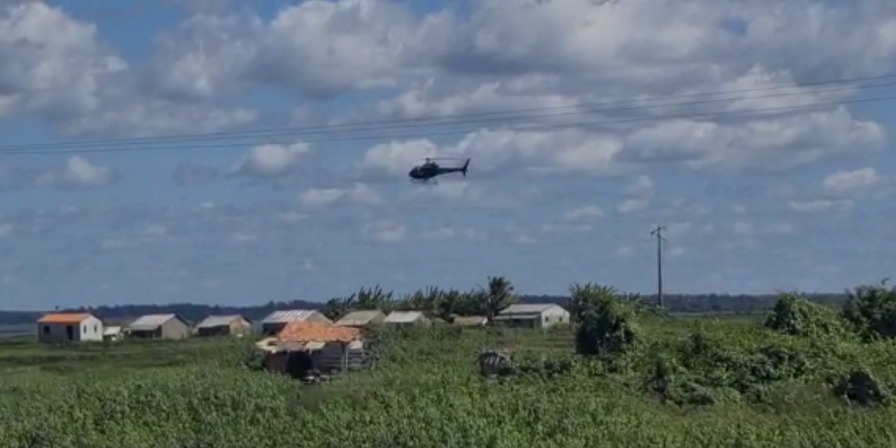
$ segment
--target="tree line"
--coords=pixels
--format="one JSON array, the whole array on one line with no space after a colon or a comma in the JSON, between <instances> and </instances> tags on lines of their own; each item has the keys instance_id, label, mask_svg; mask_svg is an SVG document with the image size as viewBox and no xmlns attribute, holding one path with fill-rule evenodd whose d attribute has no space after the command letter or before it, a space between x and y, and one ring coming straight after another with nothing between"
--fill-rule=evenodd
<instances>
[{"instance_id":1,"label":"tree line","mask_svg":"<svg viewBox=\"0 0 896 448\"><path fill-rule=\"evenodd\" d=\"M152 304L139 305L127 304L106 306L62 308L58 311L87 311L107 320L127 319L146 314L175 313L190 321L196 322L210 315L238 314L252 320L262 319L273 311L288 309L315 309L331 315L350 309L369 307L387 311L416 309L430 311L434 316L465 315L492 315L502 307L514 303L554 303L565 307L572 298L570 294L560 295L528 295L516 293L510 281L500 276L489 277L488 286L468 290L446 289L431 286L410 294L402 295L386 290L379 286L362 288L355 293L345 297L335 297L324 302L303 300L281 301L270 301L264 304L241 306L226 306L190 303ZM740 294L668 294L664 294L664 308L671 313L729 313L742 314L768 311L775 307L779 294L752 295ZM0 325L14 325L31 324L49 309L30 311L0 311ZM830 306L841 306L849 297L847 292L839 294L803 294L809 301ZM506 282L508 297L493 294L491 281ZM652 294L638 295L644 303L655 303L657 297Z\"/></svg>"}]
</instances>

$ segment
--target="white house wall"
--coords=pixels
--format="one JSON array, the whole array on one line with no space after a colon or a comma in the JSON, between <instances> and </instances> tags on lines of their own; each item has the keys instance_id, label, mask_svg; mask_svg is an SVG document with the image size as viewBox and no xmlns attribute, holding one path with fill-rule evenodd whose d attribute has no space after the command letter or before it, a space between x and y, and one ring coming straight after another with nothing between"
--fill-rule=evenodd
<instances>
[{"instance_id":1,"label":"white house wall","mask_svg":"<svg viewBox=\"0 0 896 448\"><path fill-rule=\"evenodd\" d=\"M543 328L559 325L568 324L570 319L570 313L562 307L555 306L544 310L541 314L542 326Z\"/></svg>"},{"instance_id":2,"label":"white house wall","mask_svg":"<svg viewBox=\"0 0 896 448\"><path fill-rule=\"evenodd\" d=\"M100 319L91 316L81 322L81 326L80 341L104 341L104 327L102 322Z\"/></svg>"},{"instance_id":3,"label":"white house wall","mask_svg":"<svg viewBox=\"0 0 896 448\"><path fill-rule=\"evenodd\" d=\"M103 323L98 318L90 317L77 324L66 324L56 323L46 324L38 323L38 337L40 341L45 342L95 341L103 341ZM72 338L68 339L67 330L68 325L73 327ZM45 333L44 327L49 327L49 332Z\"/></svg>"}]
</instances>

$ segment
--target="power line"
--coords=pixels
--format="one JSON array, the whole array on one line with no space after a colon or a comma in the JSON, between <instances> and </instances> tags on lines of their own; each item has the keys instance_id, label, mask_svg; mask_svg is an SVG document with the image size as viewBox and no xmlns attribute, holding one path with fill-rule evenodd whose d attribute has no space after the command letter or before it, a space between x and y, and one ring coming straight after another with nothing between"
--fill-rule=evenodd
<instances>
[{"instance_id":1,"label":"power line","mask_svg":"<svg viewBox=\"0 0 896 448\"><path fill-rule=\"evenodd\" d=\"M868 103L888 101L896 99L896 95L823 102L814 102L798 105L709 112L641 117L614 120L588 121L542 125L535 124L502 128L513 131L552 131L579 127L596 128L611 125L627 123L663 121L673 119L718 118L737 118L741 119L758 118L773 115L769 112L781 113L786 112L808 112L818 108L848 104ZM113 152L149 151L171 149L183 150L190 149L221 149L231 147L245 147L251 143L239 142L187 145L174 142L165 146L134 147L116 146L105 148L65 149L57 150L37 150L24 149L16 151L4 151L0 153L6 156L28 154L104 153ZM306 138L301 139L308 143L333 143L338 142L424 138L439 136L461 135L471 132L471 129L455 129L444 131L428 131L421 133L378 134L340 137Z\"/></svg>"},{"instance_id":2,"label":"power line","mask_svg":"<svg viewBox=\"0 0 896 448\"><path fill-rule=\"evenodd\" d=\"M862 88L886 87L896 85L896 73L880 76L823 81L799 86L781 85L739 90L700 93L649 98L562 106L551 106L535 108L462 114L444 116L372 121L353 123L297 127L275 128L200 134L187 134L151 137L123 138L116 139L68 141L11 146L0 146L0 151L7 153L46 153L32 150L69 149L84 147L97 149L108 146L168 143L170 144L243 138L297 137L311 134L346 133L357 131L383 131L418 128L424 126L473 125L499 121L520 120L583 115L606 112L642 111L665 107L677 107L726 102L815 94ZM688 98L749 92L756 92L833 84L833 88L789 93L777 93L768 95L713 99L681 103L657 104L643 104L665 99ZM528 115L524 113L571 108L578 110L550 114ZM836 85L864 81L889 79L891 81L867 85ZM612 104L616 105L642 103L638 106L626 108L617 107L595 108L595 106ZM326 138L319 141L352 141ZM368 138L389 138L389 136L372 136ZM196 146L196 148L221 146L220 145ZM514 112L518 115L502 116ZM62 153L81 151L58 151ZM240 142L240 146L249 144Z\"/></svg>"}]
</instances>

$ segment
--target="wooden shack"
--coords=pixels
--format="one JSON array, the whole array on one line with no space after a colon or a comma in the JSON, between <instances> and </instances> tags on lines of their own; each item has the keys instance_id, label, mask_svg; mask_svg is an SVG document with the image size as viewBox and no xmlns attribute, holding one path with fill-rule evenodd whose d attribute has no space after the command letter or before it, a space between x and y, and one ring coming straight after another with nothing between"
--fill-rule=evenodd
<instances>
[{"instance_id":1,"label":"wooden shack","mask_svg":"<svg viewBox=\"0 0 896 448\"><path fill-rule=\"evenodd\" d=\"M363 368L368 362L360 329L350 327L329 325L317 322L292 322L287 324L277 335L275 340L270 340L259 347L266 352L265 365L268 370L285 373L297 378L306 379L339 371Z\"/></svg>"}]
</instances>

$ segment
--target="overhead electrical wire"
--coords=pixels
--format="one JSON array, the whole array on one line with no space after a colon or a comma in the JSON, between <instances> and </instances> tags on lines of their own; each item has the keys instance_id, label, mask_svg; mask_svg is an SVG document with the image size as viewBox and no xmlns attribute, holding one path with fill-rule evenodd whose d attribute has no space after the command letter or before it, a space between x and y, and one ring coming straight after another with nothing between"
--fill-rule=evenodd
<instances>
[{"instance_id":1,"label":"overhead electrical wire","mask_svg":"<svg viewBox=\"0 0 896 448\"><path fill-rule=\"evenodd\" d=\"M480 126L491 123L583 116L598 114L632 112L713 104L831 93L842 91L896 86L896 74L823 81L800 85L781 85L756 88L632 99L615 101L460 114L454 115L371 121L351 123L193 134L42 143L21 145L0 145L0 155L150 151L168 149L195 149L241 147L269 142L257 140L289 137L311 143L404 139L466 134L473 131L470 126ZM755 108L669 115L658 115L599 121L522 125L503 128L516 131L557 130L578 127L591 127L627 123L706 117L738 117L749 118L763 112L801 111L819 107L892 100L895 96L878 97L809 103L793 106ZM825 88L786 93L719 98L698 101L655 104L643 104L662 100L767 91L786 89L804 89L811 86L829 86ZM445 131L430 130L423 133L413 134L406 131L440 126L467 127ZM571 108L576 110L562 112L526 115L527 112L551 111ZM398 132L393 134L351 135L345 134L388 131ZM851 83L874 80L889 81L863 85L856 85ZM232 140L226 143L196 144L218 140ZM617 107L623 104L639 104L631 107ZM613 107L595 108L600 105L617 105ZM255 141L234 141L240 139L255 139ZM308 138L319 134L325 134L318 138Z\"/></svg>"}]
</instances>

